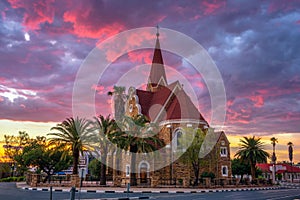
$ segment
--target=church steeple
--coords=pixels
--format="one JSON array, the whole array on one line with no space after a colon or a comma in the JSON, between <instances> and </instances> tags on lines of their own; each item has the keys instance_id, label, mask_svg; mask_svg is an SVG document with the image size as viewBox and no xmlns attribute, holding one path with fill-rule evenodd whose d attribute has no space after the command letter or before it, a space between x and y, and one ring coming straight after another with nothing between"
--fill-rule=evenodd
<instances>
[{"instance_id":1,"label":"church steeple","mask_svg":"<svg viewBox=\"0 0 300 200\"><path fill-rule=\"evenodd\" d=\"M159 28L157 25L157 30L156 37L157 35L154 53L152 61L151 69L148 81L147 91L156 91L159 87L160 86L166 86L167 82L166 75L164 67L163 59L160 47L159 36Z\"/></svg>"}]
</instances>

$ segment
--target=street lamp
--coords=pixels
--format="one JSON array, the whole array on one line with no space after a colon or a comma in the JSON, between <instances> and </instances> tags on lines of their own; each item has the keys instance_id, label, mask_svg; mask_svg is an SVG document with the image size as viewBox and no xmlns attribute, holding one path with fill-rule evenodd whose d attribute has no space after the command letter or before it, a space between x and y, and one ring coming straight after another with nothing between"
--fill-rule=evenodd
<instances>
[{"instance_id":1,"label":"street lamp","mask_svg":"<svg viewBox=\"0 0 300 200\"><path fill-rule=\"evenodd\" d=\"M11 166L11 177L15 176L14 175L14 163L12 163Z\"/></svg>"}]
</instances>

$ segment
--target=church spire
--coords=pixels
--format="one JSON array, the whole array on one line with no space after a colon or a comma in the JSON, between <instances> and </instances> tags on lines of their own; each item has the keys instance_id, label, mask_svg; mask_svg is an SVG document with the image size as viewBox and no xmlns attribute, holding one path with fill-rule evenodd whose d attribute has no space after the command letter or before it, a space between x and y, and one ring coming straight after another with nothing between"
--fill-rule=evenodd
<instances>
[{"instance_id":1,"label":"church spire","mask_svg":"<svg viewBox=\"0 0 300 200\"><path fill-rule=\"evenodd\" d=\"M167 82L166 75L164 67L163 59L160 47L159 36L159 28L157 25L157 30L156 37L157 35L156 41L154 53L152 61L151 69L149 78L147 90L152 91L154 91L154 88L158 88L158 86L166 86Z\"/></svg>"}]
</instances>

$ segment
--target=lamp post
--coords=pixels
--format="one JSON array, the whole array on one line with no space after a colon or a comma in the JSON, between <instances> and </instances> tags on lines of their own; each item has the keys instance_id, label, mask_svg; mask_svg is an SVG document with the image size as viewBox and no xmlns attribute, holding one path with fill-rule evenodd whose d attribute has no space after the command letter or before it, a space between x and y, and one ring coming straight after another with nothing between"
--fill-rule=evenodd
<instances>
[{"instance_id":1,"label":"lamp post","mask_svg":"<svg viewBox=\"0 0 300 200\"><path fill-rule=\"evenodd\" d=\"M82 167L80 172L82 172L78 175L80 175L80 183L79 196L79 200L80 200L81 194L81 190L84 177L84 170L86 169L83 168Z\"/></svg>"},{"instance_id":2,"label":"lamp post","mask_svg":"<svg viewBox=\"0 0 300 200\"><path fill-rule=\"evenodd\" d=\"M277 160L275 153L276 152L273 152L272 159L273 168L272 171L272 179L274 181L272 181L274 185L276 182L276 158Z\"/></svg>"},{"instance_id":3,"label":"lamp post","mask_svg":"<svg viewBox=\"0 0 300 200\"><path fill-rule=\"evenodd\" d=\"M11 177L15 176L14 175L14 163L12 163L11 168Z\"/></svg>"}]
</instances>

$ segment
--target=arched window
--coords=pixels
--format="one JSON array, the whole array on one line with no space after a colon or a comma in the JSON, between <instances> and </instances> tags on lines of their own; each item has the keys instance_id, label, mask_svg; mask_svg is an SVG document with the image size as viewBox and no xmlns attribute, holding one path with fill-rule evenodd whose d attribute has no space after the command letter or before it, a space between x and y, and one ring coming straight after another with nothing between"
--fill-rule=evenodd
<instances>
[{"instance_id":1,"label":"arched window","mask_svg":"<svg viewBox=\"0 0 300 200\"><path fill-rule=\"evenodd\" d=\"M227 157L227 147L220 147L220 156L223 157Z\"/></svg>"},{"instance_id":2,"label":"arched window","mask_svg":"<svg viewBox=\"0 0 300 200\"><path fill-rule=\"evenodd\" d=\"M183 130L179 128L180 129L176 129L174 132L174 136L173 143L174 148L172 148L176 151L177 150L181 151L186 149L185 148L183 143L184 143L183 139L184 135L184 131Z\"/></svg>"},{"instance_id":3,"label":"arched window","mask_svg":"<svg viewBox=\"0 0 300 200\"><path fill-rule=\"evenodd\" d=\"M139 164L139 174L140 182L143 183L147 183L149 178L149 173L150 167L148 162L146 161L141 161Z\"/></svg>"},{"instance_id":4,"label":"arched window","mask_svg":"<svg viewBox=\"0 0 300 200\"><path fill-rule=\"evenodd\" d=\"M222 166L221 171L222 169L222 176L228 176L228 166Z\"/></svg>"}]
</instances>

